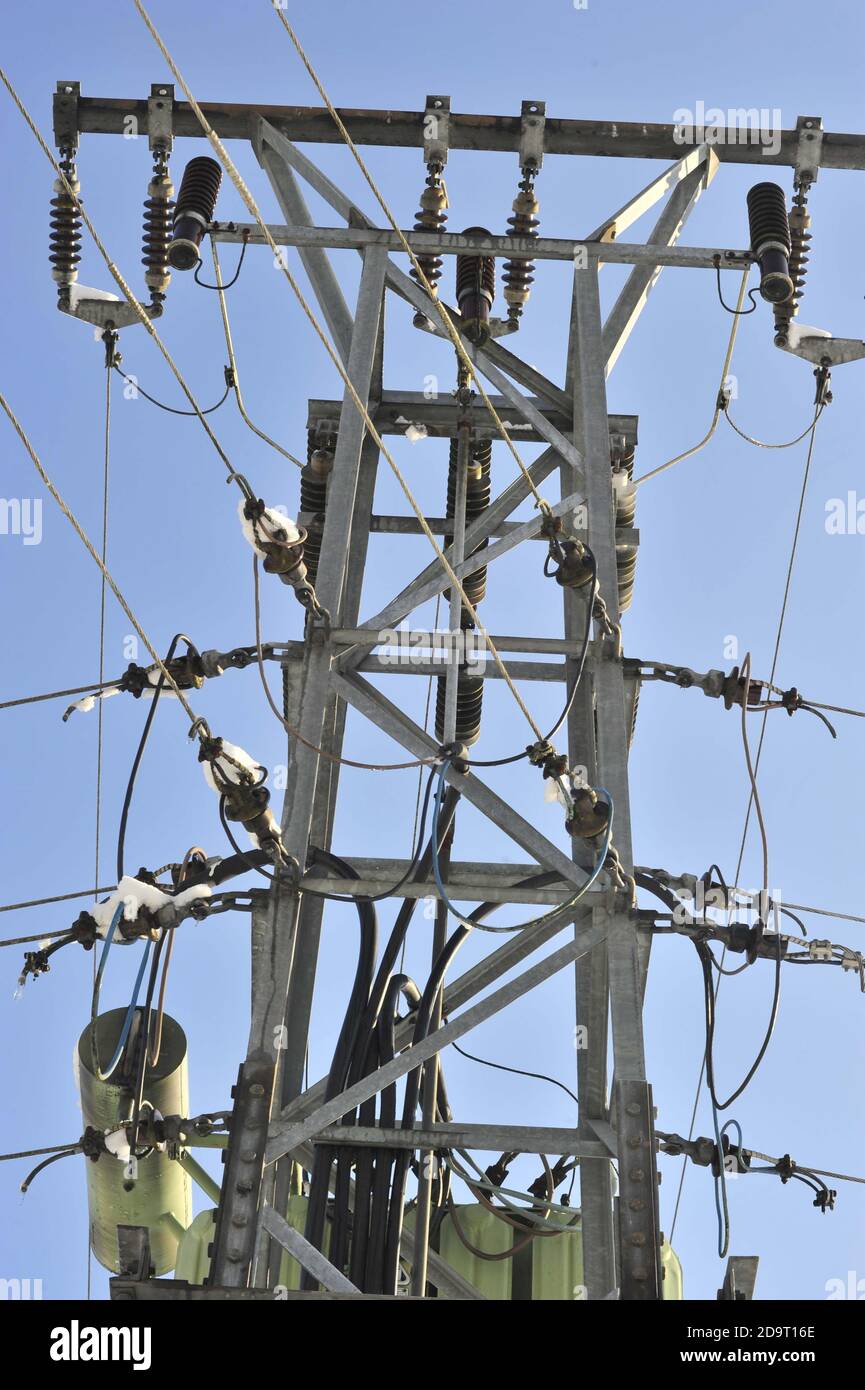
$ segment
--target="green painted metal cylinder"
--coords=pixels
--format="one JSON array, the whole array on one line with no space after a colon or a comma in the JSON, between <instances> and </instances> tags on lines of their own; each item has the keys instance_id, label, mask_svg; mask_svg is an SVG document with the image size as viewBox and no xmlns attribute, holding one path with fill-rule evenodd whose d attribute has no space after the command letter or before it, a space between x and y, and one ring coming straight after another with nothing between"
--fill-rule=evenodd
<instances>
[{"instance_id":1,"label":"green painted metal cylinder","mask_svg":"<svg viewBox=\"0 0 865 1390\"><path fill-rule=\"evenodd\" d=\"M156 1276L174 1269L179 1238L192 1221L191 1180L180 1164L157 1150L137 1160L137 1176L127 1192L126 1164L111 1153L102 1153L97 1161L86 1160L91 1249L99 1263L115 1273L119 1272L117 1225L147 1226ZM84 1124L108 1133L130 1118L133 1102L132 1080L123 1058L109 1080L101 1081L94 1073L91 1043L91 1025L86 1027L79 1040L77 1051L79 1088ZM162 1114L188 1115L188 1077L186 1036L178 1023L165 1014L159 1059L155 1068L147 1067L143 1098ZM119 1039L126 1012L122 1007L100 1015L96 1021L97 1052L102 1068L108 1065Z\"/></svg>"}]
</instances>

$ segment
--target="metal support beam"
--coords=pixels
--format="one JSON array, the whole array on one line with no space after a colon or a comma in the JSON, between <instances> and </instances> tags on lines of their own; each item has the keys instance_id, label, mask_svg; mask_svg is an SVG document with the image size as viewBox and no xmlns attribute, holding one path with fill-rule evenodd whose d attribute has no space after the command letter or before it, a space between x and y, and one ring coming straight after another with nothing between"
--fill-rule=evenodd
<instances>
[{"instance_id":1,"label":"metal support beam","mask_svg":"<svg viewBox=\"0 0 865 1390\"><path fill-rule=\"evenodd\" d=\"M395 1082L422 1063L578 959L602 939L604 928L591 926L577 939L542 960L457 1017L428 1035L421 1041L407 1048L390 1062L379 1068L296 1123L279 1120L271 1124L267 1161L272 1162L295 1149L387 1086Z\"/></svg>"}]
</instances>

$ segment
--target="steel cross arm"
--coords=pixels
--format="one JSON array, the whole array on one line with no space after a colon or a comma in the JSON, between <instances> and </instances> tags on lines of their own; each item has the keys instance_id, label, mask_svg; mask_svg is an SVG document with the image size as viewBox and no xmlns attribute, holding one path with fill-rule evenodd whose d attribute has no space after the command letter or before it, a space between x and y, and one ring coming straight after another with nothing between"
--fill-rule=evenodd
<instances>
[{"instance_id":1,"label":"steel cross arm","mask_svg":"<svg viewBox=\"0 0 865 1390\"><path fill-rule=\"evenodd\" d=\"M343 362L347 364L352 335L353 321L326 250L313 246L300 244L298 248L300 258L309 279L335 345ZM255 142L255 149L261 165L268 177L288 226L298 232L311 229L313 225L305 200L292 171L270 148Z\"/></svg>"},{"instance_id":2,"label":"steel cross arm","mask_svg":"<svg viewBox=\"0 0 865 1390\"><path fill-rule=\"evenodd\" d=\"M681 181L706 162L710 148L704 144L687 153L668 169L656 177L643 189L626 202L618 211L599 225L586 240L607 242L620 241L623 233Z\"/></svg>"},{"instance_id":3,"label":"steel cross arm","mask_svg":"<svg viewBox=\"0 0 865 1390\"><path fill-rule=\"evenodd\" d=\"M690 148L698 148L703 141L683 124L545 117L544 154L549 155L675 160ZM306 143L342 145L343 139L326 108L252 103L200 102L201 109L221 139L249 139L259 121L267 123L274 136ZM59 82L54 114L56 135L64 135L70 128L84 134L126 134L132 116L140 133L149 133L148 98L81 97L78 83ZM800 137L797 129L759 129L760 111L741 110L742 119L727 128L711 124L712 144L722 162L796 167ZM426 112L384 109L340 108L340 115L355 145L424 149ZM519 152L523 133L521 116L449 112L449 147L454 150ZM819 168L865 170L865 134L824 132ZM201 125L188 102L173 101L170 128L175 138L201 138ZM771 133L771 145L762 137Z\"/></svg>"},{"instance_id":4,"label":"steel cross arm","mask_svg":"<svg viewBox=\"0 0 865 1390\"><path fill-rule=\"evenodd\" d=\"M314 1111L306 1118L296 1123L279 1120L271 1124L265 1162L271 1163L295 1149L387 1086L395 1082L452 1043L578 959L603 939L605 928L594 925L576 939L545 958L443 1026Z\"/></svg>"},{"instance_id":5,"label":"steel cross arm","mask_svg":"<svg viewBox=\"0 0 865 1390\"><path fill-rule=\"evenodd\" d=\"M611 372L661 273L662 265L658 262L635 265L604 325L602 339L607 376ZM711 151L707 160L687 175L674 189L648 239L647 246L660 250L671 247L678 239L684 225L697 203L704 189L708 187L718 169L718 161Z\"/></svg>"},{"instance_id":6,"label":"steel cross arm","mask_svg":"<svg viewBox=\"0 0 865 1390\"><path fill-rule=\"evenodd\" d=\"M451 582L440 561L437 559L380 612L360 625L364 628L376 632L388 631L416 607L448 588ZM477 550L461 563L457 561L451 546L444 551L458 579L464 579L480 569L488 566L522 542L537 537L544 520L537 514L485 549ZM495 523L491 519L492 507L465 530L465 549L469 550L480 544ZM552 516L562 516L577 509L583 502L582 495L574 493L551 506ZM342 669L351 668L361 658L346 652L338 661Z\"/></svg>"},{"instance_id":7,"label":"steel cross arm","mask_svg":"<svg viewBox=\"0 0 865 1390\"><path fill-rule=\"evenodd\" d=\"M573 481L584 486L583 458L572 442L541 413L533 402L518 390L503 372L499 370L486 354L464 339L464 344L473 363L500 391L547 442L571 467Z\"/></svg>"},{"instance_id":8,"label":"steel cross arm","mask_svg":"<svg viewBox=\"0 0 865 1390\"><path fill-rule=\"evenodd\" d=\"M595 256L604 263L711 269L719 262L721 269L742 270L755 259L749 250L724 247L675 247L653 246L643 243L613 243L575 239L450 233L417 232L409 228L400 231L369 225L361 227L330 227L266 224L274 243L310 250L345 249L361 251L373 246L397 253L404 252L403 237L416 255L488 255L500 258L543 260L573 263L578 255ZM268 244L268 239L257 223L216 222L209 229L217 241L231 243L245 240L253 244Z\"/></svg>"},{"instance_id":9,"label":"steel cross arm","mask_svg":"<svg viewBox=\"0 0 865 1390\"><path fill-rule=\"evenodd\" d=\"M268 144L292 168L352 227L370 233L378 232L369 218L309 159L264 120L258 120L253 138L257 150ZM487 351L490 358L524 385L553 404L569 412L568 396L535 369L530 367L498 344L489 344ZM428 316L432 309L431 323L439 319L426 293L389 259L387 275L389 286ZM451 316L457 324L460 316L451 310ZM402 249L398 237L396 249Z\"/></svg>"},{"instance_id":10,"label":"steel cross arm","mask_svg":"<svg viewBox=\"0 0 865 1390\"><path fill-rule=\"evenodd\" d=\"M459 668L459 663L446 658L419 660L412 656L410 664L406 664L397 657L367 655L355 665L354 669L380 675L418 676L445 675ZM566 669L563 663L537 662L504 662L505 668L510 678L515 681L542 682L563 682L566 678ZM486 679L503 679L501 670L488 659L484 650L471 665L471 674Z\"/></svg>"},{"instance_id":11,"label":"steel cross arm","mask_svg":"<svg viewBox=\"0 0 865 1390\"><path fill-rule=\"evenodd\" d=\"M283 1216L267 1203L263 1203L260 1213L260 1225L292 1256L322 1284L324 1288L332 1292L359 1294L358 1288L297 1230L290 1226Z\"/></svg>"},{"instance_id":12,"label":"steel cross arm","mask_svg":"<svg viewBox=\"0 0 865 1390\"><path fill-rule=\"evenodd\" d=\"M607 1146L600 1141L585 1140L576 1129L539 1127L499 1124L467 1124L448 1122L426 1127L417 1125L411 1129L337 1125L329 1126L310 1140L314 1144L404 1149L504 1151L571 1156L583 1159L610 1158Z\"/></svg>"},{"instance_id":13,"label":"steel cross arm","mask_svg":"<svg viewBox=\"0 0 865 1390\"><path fill-rule=\"evenodd\" d=\"M587 874L579 869L567 855L472 773L463 774L449 770L445 780L459 789L463 797L472 804L537 860L578 888L585 883ZM407 716L378 691L354 674L348 677L332 671L332 687L340 696L417 757L428 757L437 753L438 744Z\"/></svg>"}]
</instances>

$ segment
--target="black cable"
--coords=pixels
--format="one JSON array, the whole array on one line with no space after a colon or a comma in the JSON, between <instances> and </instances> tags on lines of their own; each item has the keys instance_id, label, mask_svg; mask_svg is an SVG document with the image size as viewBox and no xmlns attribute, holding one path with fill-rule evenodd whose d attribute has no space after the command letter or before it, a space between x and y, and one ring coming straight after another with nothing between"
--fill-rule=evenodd
<instances>
[{"instance_id":1,"label":"black cable","mask_svg":"<svg viewBox=\"0 0 865 1390\"><path fill-rule=\"evenodd\" d=\"M710 953L704 943L694 941L703 970L705 999L706 1035L706 1077L712 1103L718 1111L726 1110L740 1097L752 1080L762 1062L772 1037L777 1019L780 1000L781 966L782 962L781 936L778 932L774 990L769 1022L762 1044L755 1060L741 1083L725 1102L720 1102L717 1097L714 1073L714 1034L715 1026L714 993L712 983Z\"/></svg>"},{"instance_id":2,"label":"black cable","mask_svg":"<svg viewBox=\"0 0 865 1390\"><path fill-rule=\"evenodd\" d=\"M165 412L175 415L188 417L209 415L219 409L228 397L233 385L229 368L225 368L226 386L223 396L211 407L197 411L180 409L164 404L144 390L135 378L129 376L115 363L114 368L122 378L147 400Z\"/></svg>"},{"instance_id":3,"label":"black cable","mask_svg":"<svg viewBox=\"0 0 865 1390\"><path fill-rule=\"evenodd\" d=\"M242 247L235 272L231 280L223 285L209 284L198 278L202 263L200 257L197 263L194 274L194 280L197 285L208 290L224 291L232 287L238 280L244 260L249 239L249 232L244 229Z\"/></svg>"},{"instance_id":4,"label":"black cable","mask_svg":"<svg viewBox=\"0 0 865 1390\"><path fill-rule=\"evenodd\" d=\"M157 706L165 684L165 672L162 668L152 698L151 707L146 718L130 774L122 807L118 834L117 857L117 880L118 886L123 878L123 864L127 821L136 778L154 719ZM163 664L163 669L171 661L178 642L185 641L190 652L198 652L193 643L184 633L178 633L173 637Z\"/></svg>"},{"instance_id":5,"label":"black cable","mask_svg":"<svg viewBox=\"0 0 865 1390\"><path fill-rule=\"evenodd\" d=\"M487 1067L523 1076L527 1078L540 1080L556 1086L567 1094L577 1104L578 1099L575 1093L562 1082L550 1076L499 1063L479 1057L467 1052L456 1043L451 1044L455 1051L467 1059Z\"/></svg>"},{"instance_id":6,"label":"black cable","mask_svg":"<svg viewBox=\"0 0 865 1390\"><path fill-rule=\"evenodd\" d=\"M259 850L253 850L249 853L245 852L238 844L228 824L225 812L226 795L223 791L220 795L218 807L219 815L222 826L231 846L235 852L235 857L243 861L246 867L259 874L272 884L276 881L276 875L265 870L255 856L264 853ZM269 857L264 856L266 862L272 862Z\"/></svg>"},{"instance_id":7,"label":"black cable","mask_svg":"<svg viewBox=\"0 0 865 1390\"><path fill-rule=\"evenodd\" d=\"M755 297L757 290L753 289L746 292L751 302L751 308L744 310L738 310L727 305L723 297L721 286L720 264L717 256L715 259L715 265L717 281L717 292L719 300L722 306L727 312L736 317L747 316L753 313L758 308Z\"/></svg>"},{"instance_id":8,"label":"black cable","mask_svg":"<svg viewBox=\"0 0 865 1390\"><path fill-rule=\"evenodd\" d=\"M430 773L423 801L421 816L409 866L397 883L385 891L372 895L364 895L364 901L375 903L396 895L401 887L413 877L420 859L433 783L437 771L434 767ZM302 887L302 891L314 897L330 901L349 903L356 901L356 897L340 895ZM318 857L319 851L311 846L306 867Z\"/></svg>"},{"instance_id":9,"label":"black cable","mask_svg":"<svg viewBox=\"0 0 865 1390\"><path fill-rule=\"evenodd\" d=\"M354 900L360 923L360 945L353 986L334 1052L325 1089L325 1101L343 1091L369 999L377 945L377 924L374 904L361 898ZM317 1249L322 1250L331 1170L338 1146L317 1144L310 1181L305 1236ZM351 866L331 853L320 850L323 861L337 872L350 879L359 877ZM302 1271L301 1289L315 1290L319 1282L307 1271Z\"/></svg>"},{"instance_id":10,"label":"black cable","mask_svg":"<svg viewBox=\"0 0 865 1390\"><path fill-rule=\"evenodd\" d=\"M81 1151L80 1146L76 1146L56 1153L40 1162L27 1176L21 1184L20 1189L22 1193L26 1193L35 1178L44 1170L49 1166L63 1158L73 1156Z\"/></svg>"}]
</instances>

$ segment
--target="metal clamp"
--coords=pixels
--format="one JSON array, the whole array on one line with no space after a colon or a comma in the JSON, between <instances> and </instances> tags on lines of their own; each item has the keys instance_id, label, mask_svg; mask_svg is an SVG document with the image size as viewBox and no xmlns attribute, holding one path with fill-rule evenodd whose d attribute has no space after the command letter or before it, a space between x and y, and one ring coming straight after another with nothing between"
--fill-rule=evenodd
<instances>
[{"instance_id":1,"label":"metal clamp","mask_svg":"<svg viewBox=\"0 0 865 1390\"><path fill-rule=\"evenodd\" d=\"M442 95L428 95L426 101L423 124L423 156L426 164L435 163L445 166L449 150L449 133L450 97Z\"/></svg>"},{"instance_id":2,"label":"metal clamp","mask_svg":"<svg viewBox=\"0 0 865 1390\"><path fill-rule=\"evenodd\" d=\"M819 171L822 148L823 134L822 116L799 116L797 120L796 129L798 136L794 172L796 186L815 182Z\"/></svg>"},{"instance_id":3,"label":"metal clamp","mask_svg":"<svg viewBox=\"0 0 865 1390\"><path fill-rule=\"evenodd\" d=\"M59 150L73 153L77 150L79 141L78 110L80 94L80 81L58 81L53 101L53 124L55 143Z\"/></svg>"},{"instance_id":4,"label":"metal clamp","mask_svg":"<svg viewBox=\"0 0 865 1390\"><path fill-rule=\"evenodd\" d=\"M159 83L151 85L151 92L148 102L148 141L150 151L161 150L170 153L173 140L173 122L174 88L173 84Z\"/></svg>"},{"instance_id":5,"label":"metal clamp","mask_svg":"<svg viewBox=\"0 0 865 1390\"><path fill-rule=\"evenodd\" d=\"M543 163L544 151L545 101L523 101L521 109L521 128L519 148L520 169L538 171Z\"/></svg>"}]
</instances>

